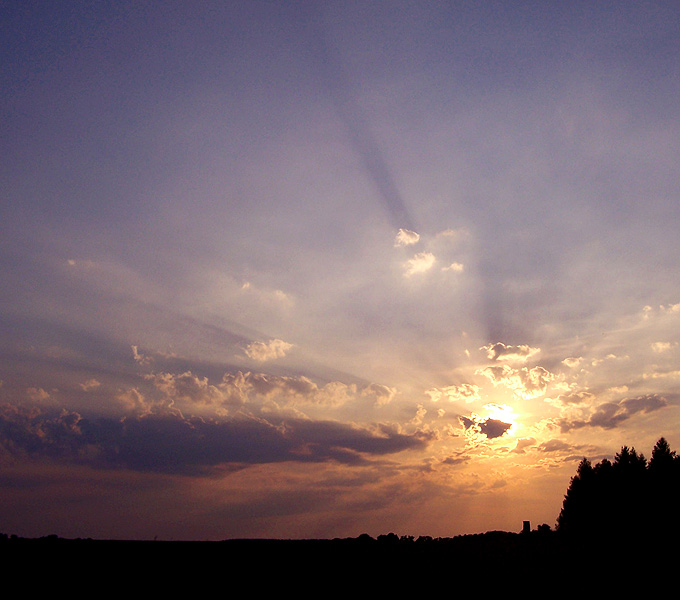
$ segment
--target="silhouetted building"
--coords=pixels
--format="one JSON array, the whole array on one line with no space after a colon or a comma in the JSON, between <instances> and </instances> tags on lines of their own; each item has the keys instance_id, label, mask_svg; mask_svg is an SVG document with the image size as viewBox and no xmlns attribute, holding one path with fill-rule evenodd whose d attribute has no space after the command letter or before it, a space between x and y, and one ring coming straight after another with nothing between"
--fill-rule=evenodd
<instances>
[{"instance_id":1,"label":"silhouetted building","mask_svg":"<svg viewBox=\"0 0 680 600\"><path fill-rule=\"evenodd\" d=\"M530 521L523 521L523 526L522 533L530 533L531 529Z\"/></svg>"}]
</instances>

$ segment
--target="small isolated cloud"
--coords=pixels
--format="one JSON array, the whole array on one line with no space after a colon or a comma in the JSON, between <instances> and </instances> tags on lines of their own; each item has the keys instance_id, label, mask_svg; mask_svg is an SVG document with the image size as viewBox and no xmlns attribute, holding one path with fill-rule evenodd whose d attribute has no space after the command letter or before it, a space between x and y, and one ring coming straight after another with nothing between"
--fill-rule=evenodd
<instances>
[{"instance_id":1,"label":"small isolated cloud","mask_svg":"<svg viewBox=\"0 0 680 600\"><path fill-rule=\"evenodd\" d=\"M420 252L415 255L405 263L405 276L409 277L413 275L426 272L432 268L436 262L436 258L431 252Z\"/></svg>"},{"instance_id":2,"label":"small isolated cloud","mask_svg":"<svg viewBox=\"0 0 680 600\"><path fill-rule=\"evenodd\" d=\"M462 273L464 270L464 266L462 263L454 262L449 265L450 266L444 267L441 269L444 271L451 271L457 273Z\"/></svg>"},{"instance_id":3,"label":"small isolated cloud","mask_svg":"<svg viewBox=\"0 0 680 600\"><path fill-rule=\"evenodd\" d=\"M497 419L488 418L481 419L475 415L468 417L461 416L459 419L463 426L467 434L480 434L485 436L489 439L494 439L502 436L512 427L512 423L506 423Z\"/></svg>"},{"instance_id":4,"label":"small isolated cloud","mask_svg":"<svg viewBox=\"0 0 680 600\"><path fill-rule=\"evenodd\" d=\"M651 344L652 350L656 353L661 353L669 351L673 347L677 346L677 343L663 342L656 342Z\"/></svg>"},{"instance_id":5,"label":"small isolated cloud","mask_svg":"<svg viewBox=\"0 0 680 600\"><path fill-rule=\"evenodd\" d=\"M415 244L420 240L420 235L416 232L404 229L399 229L394 242L395 247L406 246Z\"/></svg>"},{"instance_id":6,"label":"small isolated cloud","mask_svg":"<svg viewBox=\"0 0 680 600\"><path fill-rule=\"evenodd\" d=\"M497 361L507 361L505 360L525 362L536 354L540 352L540 348L534 348L527 345L516 345L518 346L506 345L500 341L496 343L481 347L480 350L485 350L489 359Z\"/></svg>"},{"instance_id":7,"label":"small isolated cloud","mask_svg":"<svg viewBox=\"0 0 680 600\"><path fill-rule=\"evenodd\" d=\"M245 349L245 354L250 358L259 362L262 362L284 357L293 345L280 339L272 339L267 342L262 342L256 341L249 344Z\"/></svg>"},{"instance_id":8,"label":"small isolated cloud","mask_svg":"<svg viewBox=\"0 0 680 600\"><path fill-rule=\"evenodd\" d=\"M101 383L97 379L91 378L80 384L79 385L83 391L91 391L100 387Z\"/></svg>"},{"instance_id":9,"label":"small isolated cloud","mask_svg":"<svg viewBox=\"0 0 680 600\"><path fill-rule=\"evenodd\" d=\"M576 368L582 363L583 359L582 357L568 357L563 360L561 363L570 368Z\"/></svg>"},{"instance_id":10,"label":"small isolated cloud","mask_svg":"<svg viewBox=\"0 0 680 600\"><path fill-rule=\"evenodd\" d=\"M453 402L462 400L469 403L480 399L478 385L464 383L460 385L454 385L441 388L434 388L427 391L426 392L430 397L433 402L437 402L441 400L447 400Z\"/></svg>"}]
</instances>

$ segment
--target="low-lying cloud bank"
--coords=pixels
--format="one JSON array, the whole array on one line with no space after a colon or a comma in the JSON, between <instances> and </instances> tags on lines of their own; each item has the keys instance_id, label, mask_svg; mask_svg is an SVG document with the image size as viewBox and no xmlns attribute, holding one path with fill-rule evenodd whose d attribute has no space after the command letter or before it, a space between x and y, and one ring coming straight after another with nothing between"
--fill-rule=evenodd
<instances>
[{"instance_id":1,"label":"low-lying cloud bank","mask_svg":"<svg viewBox=\"0 0 680 600\"><path fill-rule=\"evenodd\" d=\"M420 432L405 433L386 425L364 427L332 421L316 421L299 418L268 420L260 418L219 419L183 416L175 413L129 416L119 419L108 417L90 419L68 410L48 410L7 404L0 408L0 446L5 457L42 458L85 464L101 468L119 468L153 472L199 474L221 466L237 468L255 464L290 461L305 462L337 461L344 464L357 465L367 463L371 458L426 447L432 435Z\"/></svg>"}]
</instances>

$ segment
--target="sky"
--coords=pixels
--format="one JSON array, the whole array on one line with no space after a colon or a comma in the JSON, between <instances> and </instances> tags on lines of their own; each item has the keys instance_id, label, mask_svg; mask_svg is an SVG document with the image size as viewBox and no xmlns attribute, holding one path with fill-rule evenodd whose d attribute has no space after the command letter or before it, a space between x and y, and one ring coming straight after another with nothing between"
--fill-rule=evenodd
<instances>
[{"instance_id":1,"label":"sky","mask_svg":"<svg viewBox=\"0 0 680 600\"><path fill-rule=\"evenodd\" d=\"M131 539L326 538L387 534L444 537L495 530L520 531L524 520L553 527L579 460L610 458L625 444L648 457L660 436L680 450L680 184L680 5L671 1L451 1L45 2L5 2L0 10L1 189L0 226L0 530L11 535Z\"/></svg>"}]
</instances>

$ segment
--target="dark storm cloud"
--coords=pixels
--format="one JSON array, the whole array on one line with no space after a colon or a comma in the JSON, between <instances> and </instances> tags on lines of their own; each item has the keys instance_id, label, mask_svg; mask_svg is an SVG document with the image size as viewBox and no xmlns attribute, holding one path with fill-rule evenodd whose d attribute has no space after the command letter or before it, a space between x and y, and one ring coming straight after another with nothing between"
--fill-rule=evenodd
<instances>
[{"instance_id":1,"label":"dark storm cloud","mask_svg":"<svg viewBox=\"0 0 680 600\"><path fill-rule=\"evenodd\" d=\"M606 429L614 428L638 413L649 413L668 406L668 402L665 398L655 393L622 400L618 402L609 402L599 405L588 419L570 421L565 419L560 422L562 433L585 427L598 427Z\"/></svg>"},{"instance_id":2,"label":"dark storm cloud","mask_svg":"<svg viewBox=\"0 0 680 600\"><path fill-rule=\"evenodd\" d=\"M60 412L4 405L0 413L0 444L4 451L16 456L45 457L101 467L172 473L200 473L218 465L229 464L243 465L289 461L318 462L333 460L346 464L362 464L371 456L380 456L411 449L423 449L428 443L427 437L419 434L407 435L382 426L372 430L335 422L294 419L273 423L258 419L249 419L222 421L169 414L120 419L106 418L92 419L64 410Z\"/></svg>"}]
</instances>

